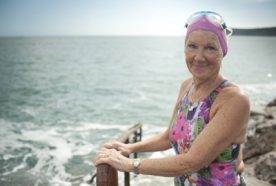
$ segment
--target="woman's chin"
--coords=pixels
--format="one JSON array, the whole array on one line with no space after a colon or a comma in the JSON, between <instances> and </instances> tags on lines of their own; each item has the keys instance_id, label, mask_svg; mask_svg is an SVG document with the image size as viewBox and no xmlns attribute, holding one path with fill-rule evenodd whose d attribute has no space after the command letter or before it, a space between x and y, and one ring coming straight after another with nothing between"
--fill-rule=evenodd
<instances>
[{"instance_id":1,"label":"woman's chin","mask_svg":"<svg viewBox=\"0 0 276 186\"><path fill-rule=\"evenodd\" d=\"M207 72L206 69L206 68L196 68L191 71L193 72L191 72L194 77L204 77L209 74Z\"/></svg>"}]
</instances>

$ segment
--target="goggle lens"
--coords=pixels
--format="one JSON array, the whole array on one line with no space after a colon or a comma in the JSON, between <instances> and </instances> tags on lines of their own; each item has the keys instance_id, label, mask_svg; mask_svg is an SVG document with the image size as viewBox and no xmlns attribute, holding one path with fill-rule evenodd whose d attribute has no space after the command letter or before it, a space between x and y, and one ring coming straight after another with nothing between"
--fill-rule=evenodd
<instances>
[{"instance_id":1,"label":"goggle lens","mask_svg":"<svg viewBox=\"0 0 276 186\"><path fill-rule=\"evenodd\" d=\"M215 12L209 11L199 11L190 16L186 24L185 25L186 28L190 25L196 22L202 18L203 17L204 17L214 25L218 27L219 28L225 29L228 36L230 36L232 33L232 29L228 28L226 25L226 24L222 18L222 16Z\"/></svg>"}]
</instances>

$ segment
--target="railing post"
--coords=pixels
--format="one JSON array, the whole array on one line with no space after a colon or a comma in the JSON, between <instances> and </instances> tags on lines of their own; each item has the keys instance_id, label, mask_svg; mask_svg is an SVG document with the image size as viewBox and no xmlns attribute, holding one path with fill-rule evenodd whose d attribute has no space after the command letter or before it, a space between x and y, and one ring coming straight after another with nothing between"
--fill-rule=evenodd
<instances>
[{"instance_id":1,"label":"railing post","mask_svg":"<svg viewBox=\"0 0 276 186\"><path fill-rule=\"evenodd\" d=\"M99 186L118 186L118 173L116 169L107 164L100 164L102 165L98 165L97 168L96 173L91 179L89 183L92 183L96 175L96 185ZM142 136L142 124L137 124L131 128L125 133L122 134L117 140L124 143L129 143L129 140L130 136L134 134L134 141L136 142L141 140ZM125 179L124 177L125 186L130 186L130 176L129 172L125 172ZM134 155L135 159L137 157L137 153L135 153Z\"/></svg>"},{"instance_id":2,"label":"railing post","mask_svg":"<svg viewBox=\"0 0 276 186\"><path fill-rule=\"evenodd\" d=\"M128 172L124 172L124 186L130 186L130 173ZM129 139L127 139L125 143L127 143L125 144L129 143ZM128 155L127 157L129 157Z\"/></svg>"},{"instance_id":3,"label":"railing post","mask_svg":"<svg viewBox=\"0 0 276 186\"><path fill-rule=\"evenodd\" d=\"M97 171L96 173L97 177L96 182L97 186L118 186L118 175L117 170L107 164L102 164L97 167Z\"/></svg>"},{"instance_id":4,"label":"railing post","mask_svg":"<svg viewBox=\"0 0 276 186\"><path fill-rule=\"evenodd\" d=\"M137 129L134 134L134 142L137 142L142 140L142 128L141 127ZM134 158L138 158L138 153L135 152L134 154Z\"/></svg>"}]
</instances>

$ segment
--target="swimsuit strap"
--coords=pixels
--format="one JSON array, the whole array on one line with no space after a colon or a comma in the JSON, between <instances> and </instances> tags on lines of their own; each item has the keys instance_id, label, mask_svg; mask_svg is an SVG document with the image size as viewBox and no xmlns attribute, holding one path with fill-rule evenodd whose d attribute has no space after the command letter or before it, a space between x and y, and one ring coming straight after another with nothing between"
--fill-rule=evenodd
<instances>
[{"instance_id":1,"label":"swimsuit strap","mask_svg":"<svg viewBox=\"0 0 276 186\"><path fill-rule=\"evenodd\" d=\"M193 86L193 82L192 80L189 84L188 88L187 88L185 93L182 99L190 94L190 92Z\"/></svg>"},{"instance_id":2,"label":"swimsuit strap","mask_svg":"<svg viewBox=\"0 0 276 186\"><path fill-rule=\"evenodd\" d=\"M211 102L211 104L214 102L217 96L222 90L225 87L230 83L230 81L225 79L225 80L222 81L209 95L210 96L208 96L204 99L202 100L206 100L207 97ZM178 104L178 107L180 107L182 102L186 99L187 100L188 100L188 96L191 90L193 85L193 81L192 80L189 84L189 85L186 90L185 93L180 100Z\"/></svg>"},{"instance_id":3,"label":"swimsuit strap","mask_svg":"<svg viewBox=\"0 0 276 186\"><path fill-rule=\"evenodd\" d=\"M191 90L193 85L193 81L191 81L186 89L184 94L183 95L180 99L178 105L179 109L181 105L181 104L189 94Z\"/></svg>"},{"instance_id":4,"label":"swimsuit strap","mask_svg":"<svg viewBox=\"0 0 276 186\"><path fill-rule=\"evenodd\" d=\"M220 92L222 92L223 88L227 86L230 82L230 81L226 79L224 80L211 92L209 96L212 103L213 103Z\"/></svg>"}]
</instances>

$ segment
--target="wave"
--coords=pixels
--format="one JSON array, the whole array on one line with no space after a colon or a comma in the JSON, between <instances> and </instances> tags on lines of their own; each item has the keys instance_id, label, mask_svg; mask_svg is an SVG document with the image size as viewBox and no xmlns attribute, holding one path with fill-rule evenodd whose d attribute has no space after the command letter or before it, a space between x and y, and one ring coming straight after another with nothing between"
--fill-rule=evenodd
<instances>
[{"instance_id":1,"label":"wave","mask_svg":"<svg viewBox=\"0 0 276 186\"><path fill-rule=\"evenodd\" d=\"M124 126L116 124L106 124L81 122L74 125L76 126L38 126L33 123L16 123L8 121L4 119L0 119L1 130L0 133L1 138L0 155L0 159L4 160L3 167L8 167L0 175L0 183L10 184L4 181L7 177L22 173L22 171L27 172L27 178L30 182L35 181L34 185L40 182L46 182L36 176L47 178L49 185L71 185L70 180L71 178L80 174L87 174L92 171L94 166L92 160L96 152L104 142L111 140L118 132L127 130L130 126Z\"/></svg>"}]
</instances>

